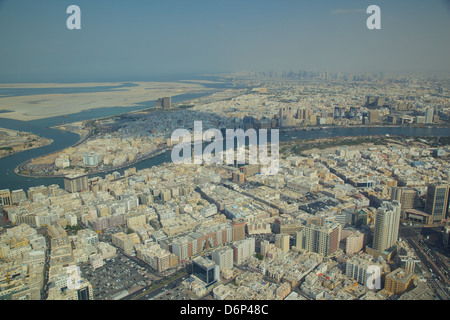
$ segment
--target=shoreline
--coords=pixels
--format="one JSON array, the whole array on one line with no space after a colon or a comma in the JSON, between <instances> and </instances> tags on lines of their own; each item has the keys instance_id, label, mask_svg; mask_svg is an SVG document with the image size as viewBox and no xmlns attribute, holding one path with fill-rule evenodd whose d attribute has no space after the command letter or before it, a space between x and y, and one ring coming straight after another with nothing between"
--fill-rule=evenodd
<instances>
[{"instance_id":1,"label":"shoreline","mask_svg":"<svg viewBox=\"0 0 450 320\"><path fill-rule=\"evenodd\" d=\"M324 130L346 128L400 128L428 128L432 129L439 128L450 128L450 124L399 124L384 124L379 123L375 124L352 124L338 125L334 124L322 125L315 125L273 128L278 129L280 133L285 135L291 132L307 131ZM23 172L23 167L36 159L47 157L60 152L68 148L75 147L87 141L92 137L94 133L92 129L86 129L83 123L83 128L77 130L63 129L81 136L78 142L59 150L43 155L26 160L15 167L14 173L19 176L29 178L58 178L63 177L67 174L49 174L45 175L39 174L28 174ZM89 172L81 173L87 176L111 172L132 166L141 162L158 156L172 149L171 147L166 146L157 149L147 154L143 154L132 161L113 167L103 168ZM71 123L89 121L105 120L110 118L130 115L142 112L156 112L162 109L153 106L135 110L127 111L112 115L103 116L87 120L76 121ZM181 106L201 100L210 98L214 94L223 90L214 89L205 91L202 97L183 100L173 103L172 111L182 110ZM62 124L51 126L50 129L61 130ZM89 130L84 136L82 133ZM71 125L69 123L63 125Z\"/></svg>"},{"instance_id":2,"label":"shoreline","mask_svg":"<svg viewBox=\"0 0 450 320\"><path fill-rule=\"evenodd\" d=\"M290 132L318 130L323 130L345 128L381 128L385 127L390 128L449 128L450 126L427 126L395 125L390 125L358 125L336 126L313 126L303 127L279 128L281 134L285 134ZM89 176L93 175L111 172L130 167L141 162L158 156L172 149L171 147L164 147L151 152L140 157L130 162L125 163L119 166L109 168L105 168L90 172L83 173L81 174ZM37 158L32 158L16 167L14 171L17 175L28 178L64 178L65 175L32 175L21 173L18 168ZM82 138L76 143L61 150L71 147L76 146L86 141L91 136L92 132L91 131ZM288 144L300 140L296 138L293 140L280 141L280 144ZM328 137L322 139L336 139L351 138L352 136L346 137ZM374 135L363 135L358 137L384 137L386 136ZM47 156L62 151L60 150L47 154L42 156ZM401 137L404 135L393 135L389 137ZM116 116L128 114L136 111L124 113ZM109 117L103 117L97 119L104 119ZM70 132L78 134L75 130ZM310 140L305 140L306 144ZM153 110L157 110L152 108L151 108Z\"/></svg>"},{"instance_id":3,"label":"shoreline","mask_svg":"<svg viewBox=\"0 0 450 320\"><path fill-rule=\"evenodd\" d=\"M74 114L98 108L133 107L139 107L149 101L154 101L161 97L168 96L175 97L175 96L191 94L206 94L213 93L214 89L209 87L205 84L173 81L164 82L156 81L135 81L130 83L125 82L107 83L100 84L96 83L83 83L76 87L80 89L94 87L104 87L107 89L91 92L65 92L61 91L37 93L23 95L7 96L0 97L4 105L8 105L8 108L0 108L2 112L1 118L22 121L32 121ZM55 85L43 83L38 85L28 84L23 84L21 89L54 89ZM55 89L62 89L74 87L70 85L60 85ZM6 87L12 87L17 88L16 84L10 84ZM124 86L127 84L134 84L131 86Z\"/></svg>"},{"instance_id":4,"label":"shoreline","mask_svg":"<svg viewBox=\"0 0 450 320\"><path fill-rule=\"evenodd\" d=\"M169 149L161 148L163 149L155 150L155 151L145 155L138 159L128 162L116 167L112 168L103 169L90 172L83 173L82 175L86 175L88 176L105 173L111 172L129 167L136 164L151 158L153 158L166 152L170 150ZM42 179L49 178L63 178L67 175L29 175L14 171L16 172L14 173L22 177L39 179L44 178Z\"/></svg>"},{"instance_id":5,"label":"shoreline","mask_svg":"<svg viewBox=\"0 0 450 320\"><path fill-rule=\"evenodd\" d=\"M8 154L4 156L0 156L0 159L3 159L8 157L13 156L22 152L28 151L39 148L44 147L50 145L54 142L54 140L46 138L46 140L49 140L48 143L42 144L44 145L34 146L30 147L22 150L13 152Z\"/></svg>"},{"instance_id":6,"label":"shoreline","mask_svg":"<svg viewBox=\"0 0 450 320\"><path fill-rule=\"evenodd\" d=\"M14 129L9 129L4 127L0 127L0 146L1 150L0 155L0 159L7 158L21 153L27 151L47 146L52 144L54 140L50 138L43 137L38 134L27 131Z\"/></svg>"},{"instance_id":7,"label":"shoreline","mask_svg":"<svg viewBox=\"0 0 450 320\"><path fill-rule=\"evenodd\" d=\"M64 176L56 175L49 175L45 176L35 175L28 175L20 172L20 168L26 165L35 159L42 157L46 157L56 153L58 153L67 148L75 147L76 146L88 140L91 136L93 132L90 129L89 132L83 136L83 135L76 131L68 131L70 132L79 135L79 140L75 143L61 150L57 150L47 154L29 159L24 162L21 163L14 168L14 173L19 176L29 178L51 178L62 177ZM59 130L61 129L57 129L52 127L52 129Z\"/></svg>"},{"instance_id":8,"label":"shoreline","mask_svg":"<svg viewBox=\"0 0 450 320\"><path fill-rule=\"evenodd\" d=\"M66 130L80 136L80 140L76 143L59 150L37 157L32 158L26 161L21 163L14 168L14 173L19 176L27 178L33 178L37 179L42 178L57 178L64 177L64 175L35 175L23 173L20 168L26 165L35 159L50 156L53 154L58 153L68 148L76 146L88 140L93 133L90 129L89 133L82 137L79 131L73 130ZM153 152L148 155L144 155L138 160L134 160L131 162L112 168L104 169L86 173L86 175L91 175L119 170L157 156L172 149L165 147L163 152L158 153L158 151ZM156 112L162 109L153 106L140 109L123 112L116 114L99 117L87 120L75 121L76 122L89 121L106 120L114 117L118 117L143 112ZM173 107L169 110L177 111L175 110L183 110L182 106L210 97L216 93L224 90L218 89L204 91L204 96L179 101L172 103ZM62 131L59 127L64 124L58 124L49 128Z\"/></svg>"}]
</instances>

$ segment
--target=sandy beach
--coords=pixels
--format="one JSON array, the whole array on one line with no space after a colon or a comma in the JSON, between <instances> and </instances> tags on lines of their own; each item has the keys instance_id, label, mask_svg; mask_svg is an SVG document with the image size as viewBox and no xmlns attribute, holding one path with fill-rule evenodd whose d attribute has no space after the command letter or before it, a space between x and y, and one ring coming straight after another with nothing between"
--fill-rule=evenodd
<instances>
[{"instance_id":1,"label":"sandy beach","mask_svg":"<svg viewBox=\"0 0 450 320\"><path fill-rule=\"evenodd\" d=\"M8 97L0 97L0 117L17 120L27 121L65 115L77 113L82 111L96 108L111 107L132 107L137 106L142 102L154 100L167 96L174 96L183 94L200 93L214 90L197 83L159 82L127 82L135 85L105 92L76 93L64 94L47 94L31 95ZM0 88L59 88L117 86L124 84L119 82L115 83L104 83L54 84L50 83L44 84L39 83L29 84L0 84Z\"/></svg>"}]
</instances>

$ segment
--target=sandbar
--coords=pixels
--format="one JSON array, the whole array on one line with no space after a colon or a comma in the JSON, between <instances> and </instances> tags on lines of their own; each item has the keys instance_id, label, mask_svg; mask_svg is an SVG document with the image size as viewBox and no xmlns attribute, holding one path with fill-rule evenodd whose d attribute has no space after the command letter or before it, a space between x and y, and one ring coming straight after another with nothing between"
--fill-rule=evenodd
<instances>
[{"instance_id":1,"label":"sandbar","mask_svg":"<svg viewBox=\"0 0 450 320\"><path fill-rule=\"evenodd\" d=\"M141 103L168 96L172 97L180 94L204 93L214 90L197 83L163 82L126 82L134 84L136 86L125 87L104 92L44 94L4 97L0 97L0 117L5 118L23 121L28 121L72 114L96 108L115 107L127 107L146 106ZM0 88L53 88L76 87L119 86L125 82L109 82L110 83L83 83L75 84L71 83L59 84L48 83L20 84L0 84ZM149 104L149 107L154 105Z\"/></svg>"}]
</instances>

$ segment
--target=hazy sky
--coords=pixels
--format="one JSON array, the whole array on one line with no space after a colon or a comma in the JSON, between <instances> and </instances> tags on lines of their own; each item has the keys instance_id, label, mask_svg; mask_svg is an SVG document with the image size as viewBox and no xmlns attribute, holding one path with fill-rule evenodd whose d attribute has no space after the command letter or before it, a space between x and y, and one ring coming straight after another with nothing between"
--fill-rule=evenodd
<instances>
[{"instance_id":1,"label":"hazy sky","mask_svg":"<svg viewBox=\"0 0 450 320\"><path fill-rule=\"evenodd\" d=\"M167 73L205 73L244 71L291 70L357 72L450 71L450 6L447 0L341 0L96 0L0 0L0 82L48 81L135 80ZM70 30L66 28L67 7L73 4L81 7L81 30ZM381 8L381 30L370 30L366 27L367 7L374 4Z\"/></svg>"}]
</instances>

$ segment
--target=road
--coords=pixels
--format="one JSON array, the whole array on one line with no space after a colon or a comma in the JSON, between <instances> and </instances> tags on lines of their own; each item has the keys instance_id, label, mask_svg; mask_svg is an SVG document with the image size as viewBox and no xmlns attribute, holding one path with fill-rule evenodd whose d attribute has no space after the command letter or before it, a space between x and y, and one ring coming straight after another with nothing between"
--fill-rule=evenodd
<instances>
[{"instance_id":1,"label":"road","mask_svg":"<svg viewBox=\"0 0 450 320\"><path fill-rule=\"evenodd\" d=\"M439 257L436 257L435 253L431 250L428 247L422 240L408 239L407 241L414 249L418 255L420 260L425 264L430 271L437 276L439 280L444 282L446 285L450 285L450 283L445 273L448 273L448 270L445 269L445 264L441 261Z\"/></svg>"},{"instance_id":2,"label":"road","mask_svg":"<svg viewBox=\"0 0 450 320\"><path fill-rule=\"evenodd\" d=\"M37 228L38 233L44 236L46 243L46 247L44 267L43 284L41 291L41 300L46 300L48 297L48 284L50 260L51 252L51 242L49 237L47 233L47 227Z\"/></svg>"},{"instance_id":3,"label":"road","mask_svg":"<svg viewBox=\"0 0 450 320\"><path fill-rule=\"evenodd\" d=\"M136 291L129 295L120 300L148 300L153 297L157 295L167 289L172 289L179 285L179 284L189 276L187 272L184 270L178 272L172 279L163 285L159 285L168 279L163 279Z\"/></svg>"},{"instance_id":4,"label":"road","mask_svg":"<svg viewBox=\"0 0 450 320\"><path fill-rule=\"evenodd\" d=\"M400 226L400 235L416 252L417 256L430 273L431 274L427 282L438 294L443 300L449 300L450 298L449 287L450 289L449 271L447 265L441 258L424 240L422 235L423 231L421 227ZM426 232L430 232L430 230L423 230Z\"/></svg>"},{"instance_id":5,"label":"road","mask_svg":"<svg viewBox=\"0 0 450 320\"><path fill-rule=\"evenodd\" d=\"M400 227L400 235L414 248L416 252L421 253L425 261L423 261L427 266L430 270L430 267L441 279L441 281L444 281L446 285L450 285L449 275L449 271L447 265L437 253L436 251L427 244L422 235L424 233L429 233L430 229L428 228L424 229L405 226Z\"/></svg>"}]
</instances>

